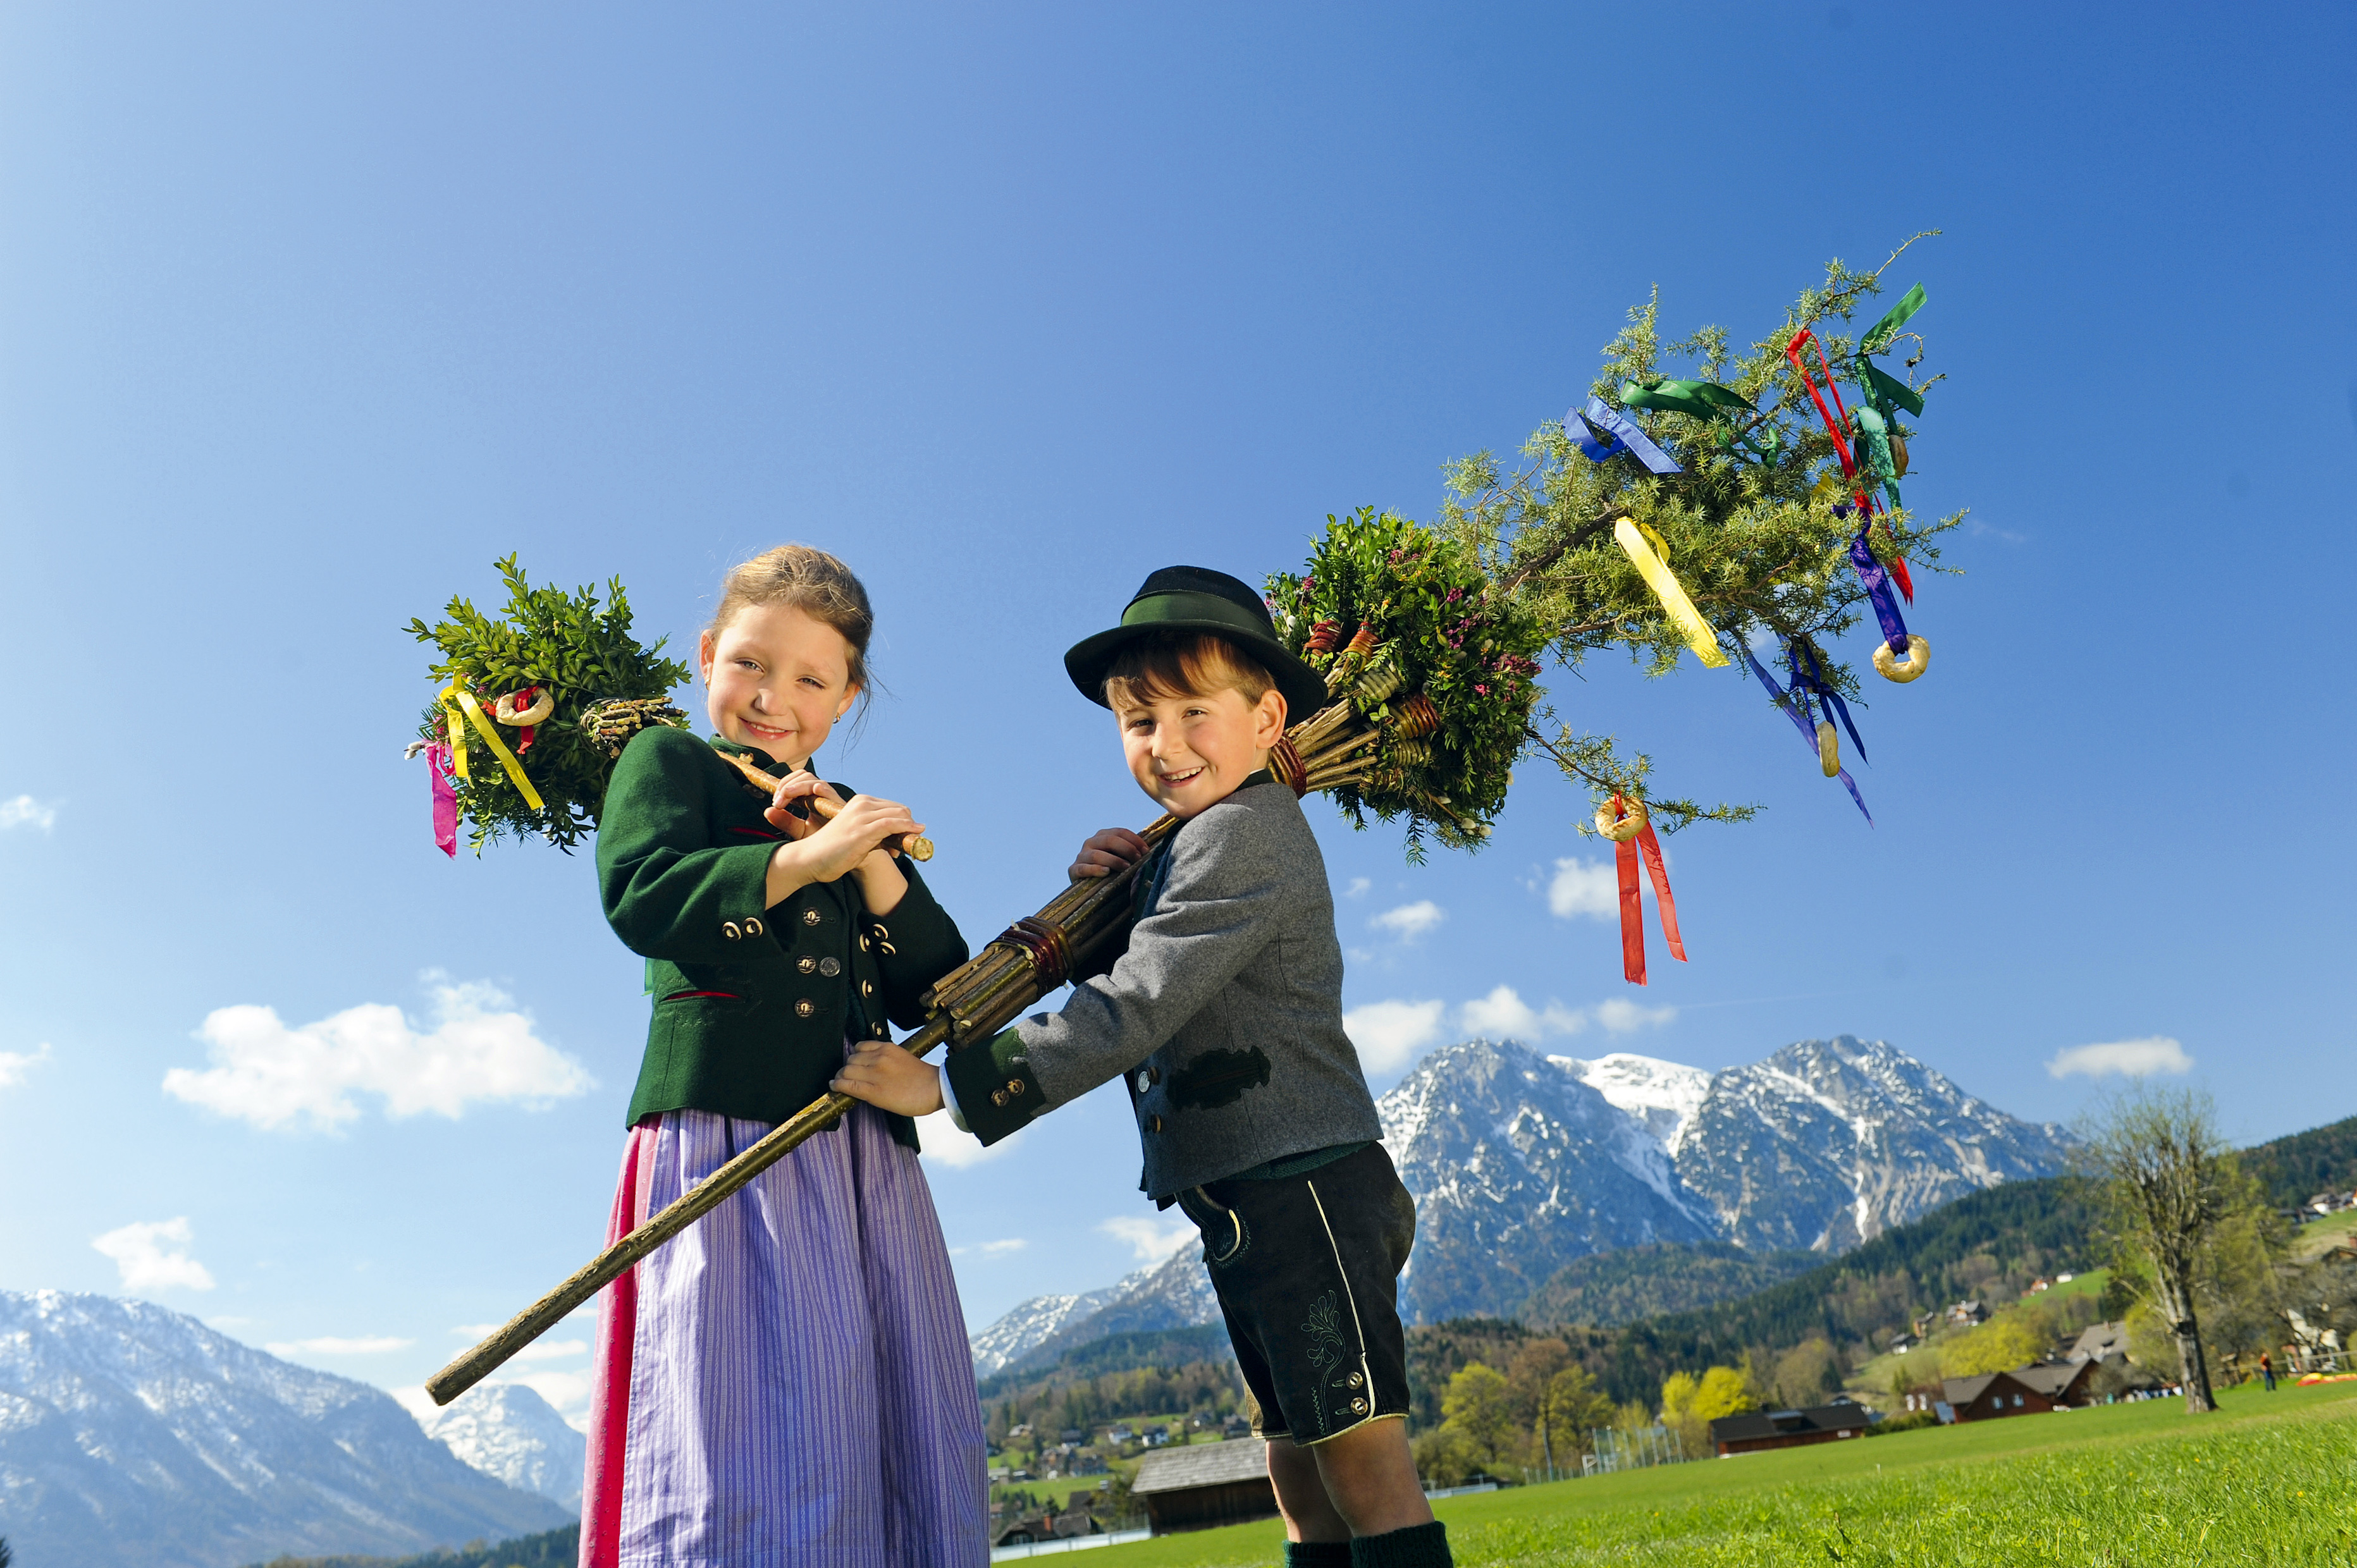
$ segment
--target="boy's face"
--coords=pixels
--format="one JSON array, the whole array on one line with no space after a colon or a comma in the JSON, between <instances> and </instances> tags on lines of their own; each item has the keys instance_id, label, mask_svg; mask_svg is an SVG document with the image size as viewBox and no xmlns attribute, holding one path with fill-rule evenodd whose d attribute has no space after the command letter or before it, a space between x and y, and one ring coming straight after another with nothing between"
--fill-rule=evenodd
<instances>
[{"instance_id":1,"label":"boy's face","mask_svg":"<svg viewBox=\"0 0 2357 1568\"><path fill-rule=\"evenodd\" d=\"M1254 703L1232 688L1203 694L1172 695L1135 701L1116 708L1126 761L1140 788L1172 815L1187 821L1232 793L1250 774L1265 766L1268 751L1283 736L1286 722L1285 698L1274 687Z\"/></svg>"}]
</instances>

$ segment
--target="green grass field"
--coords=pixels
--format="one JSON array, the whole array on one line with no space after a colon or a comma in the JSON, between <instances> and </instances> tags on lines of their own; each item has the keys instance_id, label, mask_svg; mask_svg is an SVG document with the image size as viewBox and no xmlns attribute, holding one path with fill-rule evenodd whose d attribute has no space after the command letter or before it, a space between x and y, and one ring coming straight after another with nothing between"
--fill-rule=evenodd
<instances>
[{"instance_id":1,"label":"green grass field","mask_svg":"<svg viewBox=\"0 0 2357 1568\"><path fill-rule=\"evenodd\" d=\"M2229 1392L2216 1415L2192 1418L2173 1400L1999 1420L1445 1499L1437 1505L1459 1563L1469 1565L1699 1564L1725 1568L1807 1563L2017 1568L2029 1563L2169 1568L2173 1565L2357 1563L2357 1383ZM1108 1548L1085 1559L1096 1568L1199 1568L1278 1563L1282 1530L1273 1522Z\"/></svg>"}]
</instances>

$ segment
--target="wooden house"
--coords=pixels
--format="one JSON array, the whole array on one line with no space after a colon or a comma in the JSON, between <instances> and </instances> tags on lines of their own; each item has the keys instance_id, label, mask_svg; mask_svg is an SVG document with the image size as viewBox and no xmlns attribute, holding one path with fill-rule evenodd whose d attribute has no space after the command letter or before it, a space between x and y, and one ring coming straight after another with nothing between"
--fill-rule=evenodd
<instances>
[{"instance_id":1,"label":"wooden house","mask_svg":"<svg viewBox=\"0 0 2357 1568\"><path fill-rule=\"evenodd\" d=\"M2050 1396L2021 1380L2018 1372L1998 1372L1943 1380L1944 1401L1952 1408L1958 1422L2050 1412L2056 1404Z\"/></svg>"},{"instance_id":2,"label":"wooden house","mask_svg":"<svg viewBox=\"0 0 2357 1568\"><path fill-rule=\"evenodd\" d=\"M1848 1400L1839 1400L1826 1406L1745 1413L1716 1419L1709 1423L1710 1439L1717 1455L1725 1457L1746 1453L1852 1438L1862 1434L1873 1419L1865 1408Z\"/></svg>"},{"instance_id":3,"label":"wooden house","mask_svg":"<svg viewBox=\"0 0 2357 1568\"><path fill-rule=\"evenodd\" d=\"M1156 1535L1254 1521L1277 1515L1275 1494L1267 1475L1266 1443L1260 1438L1249 1438L1161 1449L1145 1456L1131 1487L1131 1496L1145 1506L1151 1529Z\"/></svg>"}]
</instances>

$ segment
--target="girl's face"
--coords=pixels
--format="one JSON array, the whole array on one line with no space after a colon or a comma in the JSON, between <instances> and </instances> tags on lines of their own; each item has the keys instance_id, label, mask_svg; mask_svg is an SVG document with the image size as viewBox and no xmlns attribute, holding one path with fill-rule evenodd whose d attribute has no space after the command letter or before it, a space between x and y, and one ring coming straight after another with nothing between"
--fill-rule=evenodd
<instances>
[{"instance_id":1,"label":"girl's face","mask_svg":"<svg viewBox=\"0 0 2357 1568\"><path fill-rule=\"evenodd\" d=\"M771 760L802 768L859 694L849 677L853 650L839 632L797 607L781 605L749 605L738 610L717 634L706 630L699 639L699 664L707 693L707 713L714 729L726 739L764 752Z\"/></svg>"}]
</instances>

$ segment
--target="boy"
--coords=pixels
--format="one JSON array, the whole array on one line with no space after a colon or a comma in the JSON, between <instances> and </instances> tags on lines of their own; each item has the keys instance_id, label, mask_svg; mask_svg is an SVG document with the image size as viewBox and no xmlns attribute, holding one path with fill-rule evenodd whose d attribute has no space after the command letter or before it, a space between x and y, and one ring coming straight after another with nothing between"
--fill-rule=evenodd
<instances>
[{"instance_id":1,"label":"boy","mask_svg":"<svg viewBox=\"0 0 2357 1568\"><path fill-rule=\"evenodd\" d=\"M1203 1233L1206 1261L1265 1437L1292 1568L1424 1568L1453 1562L1420 1489L1405 1430L1408 1396L1395 1285L1414 1239L1414 1205L1381 1145L1378 1116L1340 1018L1341 959L1323 859L1296 796L1268 772L1268 755L1289 724L1326 704L1324 678L1283 649L1258 594L1226 574L1177 566L1152 574L1114 628L1079 643L1065 662L1082 693L1114 711L1133 778L1182 824L1139 875L1133 926L1110 971L1081 979L1060 1015L1036 1015L934 1068L879 1041L860 1047L834 1083L840 1091L909 1115L942 1106L987 1144L1116 1075L1124 1078L1141 1130L1145 1189L1163 1208L1178 1202ZM1074 880L1125 871L1146 850L1136 833L1110 829L1088 839L1070 873Z\"/></svg>"}]
</instances>

